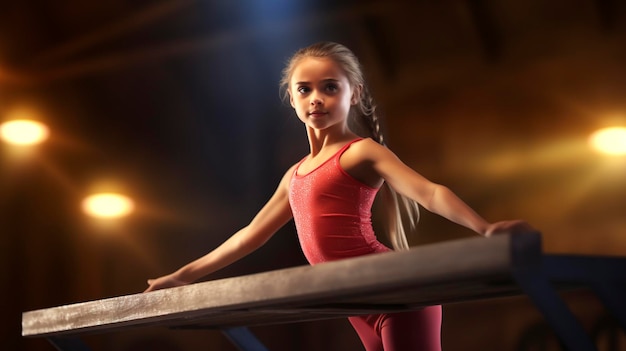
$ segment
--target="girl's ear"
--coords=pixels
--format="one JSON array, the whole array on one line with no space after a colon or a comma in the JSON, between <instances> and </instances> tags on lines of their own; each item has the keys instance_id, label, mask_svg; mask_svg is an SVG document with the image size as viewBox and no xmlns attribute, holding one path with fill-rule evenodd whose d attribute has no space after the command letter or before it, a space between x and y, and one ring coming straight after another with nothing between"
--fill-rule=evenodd
<instances>
[{"instance_id":1,"label":"girl's ear","mask_svg":"<svg viewBox=\"0 0 626 351\"><path fill-rule=\"evenodd\" d=\"M351 105L356 105L359 103L361 96L363 85L359 84L360 85L355 86L352 93L351 101Z\"/></svg>"},{"instance_id":2,"label":"girl's ear","mask_svg":"<svg viewBox=\"0 0 626 351\"><path fill-rule=\"evenodd\" d=\"M289 101L291 106L295 109L295 105L293 99L293 97L290 90L287 90L289 97Z\"/></svg>"}]
</instances>

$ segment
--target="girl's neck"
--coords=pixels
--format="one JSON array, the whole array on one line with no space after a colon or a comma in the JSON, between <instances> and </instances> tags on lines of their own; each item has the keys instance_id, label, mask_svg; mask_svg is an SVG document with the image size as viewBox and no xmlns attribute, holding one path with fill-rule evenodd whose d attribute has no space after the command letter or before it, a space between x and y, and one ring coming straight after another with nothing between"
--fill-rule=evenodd
<instances>
[{"instance_id":1,"label":"girl's neck","mask_svg":"<svg viewBox=\"0 0 626 351\"><path fill-rule=\"evenodd\" d=\"M357 135L347 128L340 130L332 130L332 128L321 130L308 127L307 129L307 133L310 149L311 157L314 157L324 149L338 144L342 145L359 137Z\"/></svg>"}]
</instances>

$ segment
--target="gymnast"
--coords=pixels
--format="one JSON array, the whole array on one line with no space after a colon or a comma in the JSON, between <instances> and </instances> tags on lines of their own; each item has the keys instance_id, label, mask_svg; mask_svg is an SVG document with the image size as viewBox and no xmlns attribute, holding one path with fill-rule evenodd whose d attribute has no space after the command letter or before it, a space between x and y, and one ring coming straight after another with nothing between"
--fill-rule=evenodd
<instances>
[{"instance_id":1,"label":"gymnast","mask_svg":"<svg viewBox=\"0 0 626 351\"><path fill-rule=\"evenodd\" d=\"M389 214L387 223L389 240L394 250L406 250L408 246L403 223L413 226L418 219L418 205L486 237L502 232L533 230L524 220L513 220L488 223L446 187L429 181L406 165L385 145L373 99L367 87L360 63L351 50L338 43L322 42L297 50L284 69L281 84L284 95L305 127L311 152L286 171L275 192L248 225L238 231L218 247L170 274L149 281L145 292L189 284L238 260L260 247L290 220L294 220L302 250L311 265L358 256L392 251L377 239L371 221L371 207L379 189ZM367 351L421 350L426 351L441 351L442 306L430 306L415 311L358 316L348 318ZM358 136L349 125L355 125L368 131L367 137Z\"/></svg>"}]
</instances>

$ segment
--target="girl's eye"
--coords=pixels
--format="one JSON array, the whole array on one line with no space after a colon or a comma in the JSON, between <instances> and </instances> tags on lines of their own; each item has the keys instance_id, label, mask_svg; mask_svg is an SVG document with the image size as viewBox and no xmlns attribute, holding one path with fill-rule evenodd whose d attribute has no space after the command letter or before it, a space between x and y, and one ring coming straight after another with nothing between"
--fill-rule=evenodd
<instances>
[{"instance_id":1,"label":"girl's eye","mask_svg":"<svg viewBox=\"0 0 626 351\"><path fill-rule=\"evenodd\" d=\"M332 92L337 92L339 88L336 84L329 84L326 86L326 90Z\"/></svg>"},{"instance_id":2,"label":"girl's eye","mask_svg":"<svg viewBox=\"0 0 626 351\"><path fill-rule=\"evenodd\" d=\"M301 94L304 94L310 91L310 89L309 88L305 86L302 86L297 88L297 92Z\"/></svg>"}]
</instances>

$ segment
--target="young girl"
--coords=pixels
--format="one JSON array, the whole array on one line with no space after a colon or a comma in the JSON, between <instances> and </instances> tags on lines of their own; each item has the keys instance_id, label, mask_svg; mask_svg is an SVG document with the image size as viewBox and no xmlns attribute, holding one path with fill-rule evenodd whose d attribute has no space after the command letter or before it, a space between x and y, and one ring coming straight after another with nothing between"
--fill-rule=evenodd
<instances>
[{"instance_id":1,"label":"young girl","mask_svg":"<svg viewBox=\"0 0 626 351\"><path fill-rule=\"evenodd\" d=\"M499 231L531 229L525 222L517 220L489 224L447 188L429 181L403 163L384 144L372 99L366 86L359 62L352 52L341 44L325 42L312 45L296 52L284 70L281 83L296 114L306 128L311 153L287 170L273 196L247 226L237 232L213 251L166 276L148 280L148 291L187 284L230 264L259 248L281 227L293 217L302 249L308 261L313 264L363 255L385 252L392 250L376 240L371 221L371 206L379 189L383 189L385 201L393 216L389 222L390 240L396 250L408 248L401 221L401 214L409 217L408 222L414 222L418 203L427 209L487 237ZM441 306L433 306L410 312L353 317L349 318L367 351L382 350L440 350ZM369 130L369 138L362 138L353 132L348 124L350 116L361 129Z\"/></svg>"}]
</instances>

